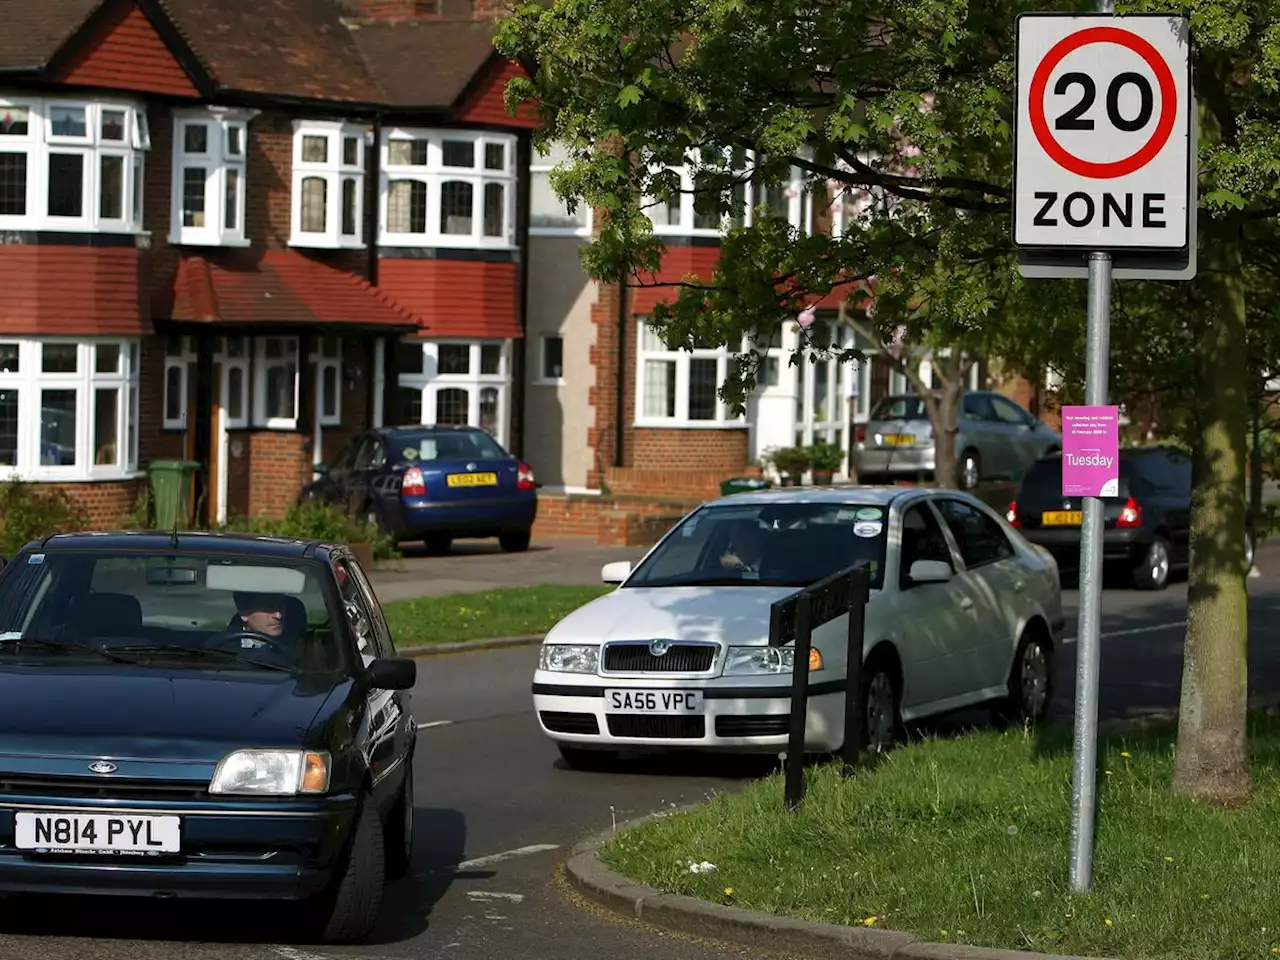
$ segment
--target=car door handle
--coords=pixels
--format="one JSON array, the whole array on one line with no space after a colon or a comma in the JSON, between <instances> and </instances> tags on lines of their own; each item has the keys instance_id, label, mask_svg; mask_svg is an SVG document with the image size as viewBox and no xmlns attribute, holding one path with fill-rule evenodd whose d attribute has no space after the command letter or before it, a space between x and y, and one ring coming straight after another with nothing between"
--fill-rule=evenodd
<instances>
[{"instance_id":1,"label":"car door handle","mask_svg":"<svg viewBox=\"0 0 1280 960\"><path fill-rule=\"evenodd\" d=\"M974 601L968 597L962 597L959 603L961 608L965 610L971 610L974 606Z\"/></svg>"}]
</instances>

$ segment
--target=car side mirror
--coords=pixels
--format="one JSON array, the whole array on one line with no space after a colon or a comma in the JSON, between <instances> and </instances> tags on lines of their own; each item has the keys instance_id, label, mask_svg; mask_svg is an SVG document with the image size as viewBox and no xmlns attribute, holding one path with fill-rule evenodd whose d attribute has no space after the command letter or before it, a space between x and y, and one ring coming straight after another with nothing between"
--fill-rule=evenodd
<instances>
[{"instance_id":1,"label":"car side mirror","mask_svg":"<svg viewBox=\"0 0 1280 960\"><path fill-rule=\"evenodd\" d=\"M416 682L417 661L407 658L382 658L373 660L369 665L366 672L367 682L371 688L383 690L405 690L412 689Z\"/></svg>"},{"instance_id":2,"label":"car side mirror","mask_svg":"<svg viewBox=\"0 0 1280 960\"><path fill-rule=\"evenodd\" d=\"M631 572L631 563L627 561L618 561L602 565L601 579L604 584L620 584L626 580Z\"/></svg>"},{"instance_id":3,"label":"car side mirror","mask_svg":"<svg viewBox=\"0 0 1280 960\"><path fill-rule=\"evenodd\" d=\"M909 571L910 580L914 583L936 583L949 581L954 576L950 565L943 561L931 560L917 560L912 565Z\"/></svg>"}]
</instances>

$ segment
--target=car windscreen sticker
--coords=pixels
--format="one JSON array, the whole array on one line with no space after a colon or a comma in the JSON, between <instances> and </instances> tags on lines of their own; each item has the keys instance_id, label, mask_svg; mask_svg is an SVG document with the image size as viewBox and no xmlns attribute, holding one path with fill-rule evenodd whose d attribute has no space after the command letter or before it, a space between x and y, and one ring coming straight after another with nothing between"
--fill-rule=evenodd
<instances>
[{"instance_id":1,"label":"car windscreen sticker","mask_svg":"<svg viewBox=\"0 0 1280 960\"><path fill-rule=\"evenodd\" d=\"M873 538L879 536L883 529L883 523L876 521L861 521L855 524L854 529L855 535L861 538Z\"/></svg>"},{"instance_id":2,"label":"car windscreen sticker","mask_svg":"<svg viewBox=\"0 0 1280 960\"><path fill-rule=\"evenodd\" d=\"M418 450L413 447L405 447L402 452L404 459L412 461L418 457Z\"/></svg>"},{"instance_id":3,"label":"car windscreen sticker","mask_svg":"<svg viewBox=\"0 0 1280 960\"><path fill-rule=\"evenodd\" d=\"M854 520L857 518L857 511L853 509L838 509L836 516L836 521L838 522Z\"/></svg>"},{"instance_id":4,"label":"car windscreen sticker","mask_svg":"<svg viewBox=\"0 0 1280 960\"><path fill-rule=\"evenodd\" d=\"M856 519L862 521L877 521L883 519L883 512L880 508L868 507L857 509L856 515Z\"/></svg>"},{"instance_id":5,"label":"car windscreen sticker","mask_svg":"<svg viewBox=\"0 0 1280 960\"><path fill-rule=\"evenodd\" d=\"M28 563L31 565L38 565L43 563L45 558L45 554L31 554L28 559Z\"/></svg>"},{"instance_id":6,"label":"car windscreen sticker","mask_svg":"<svg viewBox=\"0 0 1280 960\"><path fill-rule=\"evenodd\" d=\"M682 537L689 538L693 536L699 522L698 518L691 518L682 528Z\"/></svg>"}]
</instances>

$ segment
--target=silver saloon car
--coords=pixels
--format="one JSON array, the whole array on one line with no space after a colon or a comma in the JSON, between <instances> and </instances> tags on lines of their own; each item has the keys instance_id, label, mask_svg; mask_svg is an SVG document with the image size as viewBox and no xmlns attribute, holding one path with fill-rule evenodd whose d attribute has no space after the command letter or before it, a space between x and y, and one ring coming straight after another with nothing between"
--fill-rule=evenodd
<instances>
[{"instance_id":1,"label":"silver saloon car","mask_svg":"<svg viewBox=\"0 0 1280 960\"><path fill-rule=\"evenodd\" d=\"M971 391L964 394L955 446L960 487L971 490L982 480L1018 478L1035 460L1061 450L1062 436L1005 396L992 391ZM886 396L872 410L868 422L855 428L852 461L861 483L872 484L934 474L936 450L932 429L923 401L915 393Z\"/></svg>"}]
</instances>

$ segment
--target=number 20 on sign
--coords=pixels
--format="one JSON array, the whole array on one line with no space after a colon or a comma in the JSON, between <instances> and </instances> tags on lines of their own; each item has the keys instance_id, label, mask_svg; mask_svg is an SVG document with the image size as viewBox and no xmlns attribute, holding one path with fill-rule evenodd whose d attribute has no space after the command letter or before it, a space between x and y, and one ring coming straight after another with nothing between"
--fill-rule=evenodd
<instances>
[{"instance_id":1,"label":"number 20 on sign","mask_svg":"<svg viewBox=\"0 0 1280 960\"><path fill-rule=\"evenodd\" d=\"M1023 15L1017 26L1018 118L1016 130L1014 240L1018 246L1096 250L1175 250L1188 245L1191 87L1188 31L1184 18L1167 16Z\"/></svg>"}]
</instances>

